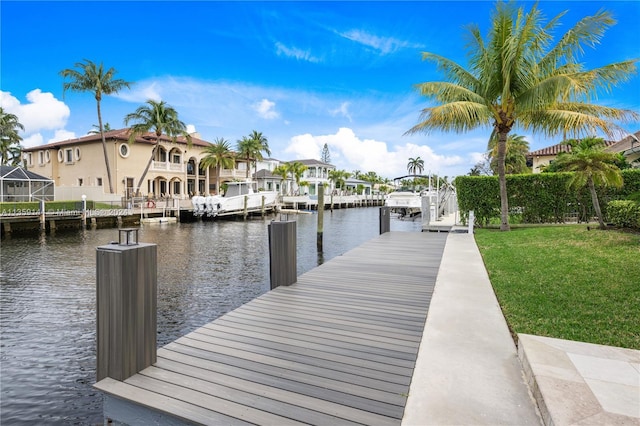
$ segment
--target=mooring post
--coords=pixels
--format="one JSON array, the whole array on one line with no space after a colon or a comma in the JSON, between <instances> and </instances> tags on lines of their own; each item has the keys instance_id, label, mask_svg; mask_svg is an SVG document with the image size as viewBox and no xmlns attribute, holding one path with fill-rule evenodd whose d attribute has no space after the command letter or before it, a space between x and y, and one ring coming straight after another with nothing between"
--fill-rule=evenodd
<instances>
[{"instance_id":1,"label":"mooring post","mask_svg":"<svg viewBox=\"0 0 640 426\"><path fill-rule=\"evenodd\" d=\"M87 196L83 194L81 197L82 199L82 216L81 214L82 220L82 228L85 229L86 229L87 210L86 209L87 204L86 203Z\"/></svg>"},{"instance_id":2,"label":"mooring post","mask_svg":"<svg viewBox=\"0 0 640 426\"><path fill-rule=\"evenodd\" d=\"M46 219L45 204L44 200L40 200L39 204L40 212L39 218L40 220L40 231L46 231Z\"/></svg>"},{"instance_id":3,"label":"mooring post","mask_svg":"<svg viewBox=\"0 0 640 426\"><path fill-rule=\"evenodd\" d=\"M157 352L157 244L138 243L137 229L119 229L119 242L97 247L97 367L96 374L98 382L107 377L122 381L156 362Z\"/></svg>"},{"instance_id":4,"label":"mooring post","mask_svg":"<svg viewBox=\"0 0 640 426\"><path fill-rule=\"evenodd\" d=\"M379 228L380 234L382 234L390 231L390 207L384 206L380 207L379 224Z\"/></svg>"},{"instance_id":5,"label":"mooring post","mask_svg":"<svg viewBox=\"0 0 640 426\"><path fill-rule=\"evenodd\" d=\"M273 221L268 225L270 265L270 274L271 290L281 285L287 286L297 282L297 230L295 221Z\"/></svg>"},{"instance_id":6,"label":"mooring post","mask_svg":"<svg viewBox=\"0 0 640 426\"><path fill-rule=\"evenodd\" d=\"M261 217L264 217L265 213L265 201L266 197L263 195L262 194L261 201Z\"/></svg>"},{"instance_id":7,"label":"mooring post","mask_svg":"<svg viewBox=\"0 0 640 426\"><path fill-rule=\"evenodd\" d=\"M244 198L243 218L245 220L247 219L248 215L248 195L245 195Z\"/></svg>"},{"instance_id":8,"label":"mooring post","mask_svg":"<svg viewBox=\"0 0 640 426\"><path fill-rule=\"evenodd\" d=\"M323 251L323 225L324 203L324 186L321 182L318 185L318 204L317 208L318 212L317 227L317 247L318 251Z\"/></svg>"}]
</instances>

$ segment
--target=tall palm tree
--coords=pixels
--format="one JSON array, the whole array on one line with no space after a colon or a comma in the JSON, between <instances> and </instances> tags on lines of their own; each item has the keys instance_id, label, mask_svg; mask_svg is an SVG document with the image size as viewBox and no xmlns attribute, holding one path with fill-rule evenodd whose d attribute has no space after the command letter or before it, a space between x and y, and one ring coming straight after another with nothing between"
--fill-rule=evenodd
<instances>
[{"instance_id":1,"label":"tall palm tree","mask_svg":"<svg viewBox=\"0 0 640 426\"><path fill-rule=\"evenodd\" d=\"M415 158L409 158L409 160L407 166L408 173L413 175L422 173L424 169L424 160L422 160L419 156Z\"/></svg>"},{"instance_id":2,"label":"tall palm tree","mask_svg":"<svg viewBox=\"0 0 640 426\"><path fill-rule=\"evenodd\" d=\"M233 152L231 150L230 143L223 138L216 138L213 144L203 149L204 156L201 161L201 165L204 167L212 167L216 168L216 189L219 195L220 193L220 175L221 169L228 168L226 169L233 168L235 164L235 160Z\"/></svg>"},{"instance_id":3,"label":"tall palm tree","mask_svg":"<svg viewBox=\"0 0 640 426\"><path fill-rule=\"evenodd\" d=\"M251 160L253 160L255 167L255 173L257 173L257 162L263 159L262 152L264 152L268 155L272 154L269 149L267 138L260 132L253 130L249 135L244 137L238 141L237 148L238 154L242 157L246 159L247 165L246 178L249 179L249 173Z\"/></svg>"},{"instance_id":4,"label":"tall palm tree","mask_svg":"<svg viewBox=\"0 0 640 426\"><path fill-rule=\"evenodd\" d=\"M188 146L191 146L192 137L186 130L186 125L178 119L178 114L176 110L163 101L158 102L153 100L148 100L145 105L141 106L134 112L126 115L124 121L125 125L128 126L130 122L134 122L130 132L129 143L133 143L137 137L153 131L155 134L155 142L148 162L138 182L136 189L136 194L139 190L156 155L157 148L161 135L166 134L175 142L178 136L183 136L186 140Z\"/></svg>"},{"instance_id":5,"label":"tall palm tree","mask_svg":"<svg viewBox=\"0 0 640 426\"><path fill-rule=\"evenodd\" d=\"M497 164L501 203L501 230L509 230L505 162L507 138L512 129L516 127L550 136L566 133L575 137L600 131L611 137L622 130L617 122L638 120L640 115L632 111L597 105L590 101L601 91L610 92L611 88L629 79L636 71L636 59L624 61L586 71L579 59L585 46L593 46L599 42L606 29L615 23L610 14L605 11L583 18L564 34L554 46L552 32L559 24L560 14L547 23L536 4L527 12L512 2L498 1L492 17L492 24L486 41L482 38L478 25L470 25L469 69L437 54L425 52L422 59L435 63L448 81L422 83L417 85L418 92L436 103L422 110L419 123L409 130L409 134L438 130L462 132L485 126L492 128L492 137L497 136Z\"/></svg>"},{"instance_id":6,"label":"tall palm tree","mask_svg":"<svg viewBox=\"0 0 640 426\"><path fill-rule=\"evenodd\" d=\"M529 145L524 136L513 134L509 134L506 142L505 165L505 174L522 174L530 171L526 163L526 156L529 151ZM497 174L498 160L497 162L498 150L498 137L494 137L489 140L487 148L490 167L495 175Z\"/></svg>"},{"instance_id":7,"label":"tall palm tree","mask_svg":"<svg viewBox=\"0 0 640 426\"><path fill-rule=\"evenodd\" d=\"M21 160L21 148L20 143L23 138L19 135L18 130L24 130L24 126L18 121L18 117L16 115L4 112L4 109L0 106L0 164L5 165L12 165L16 166L20 164Z\"/></svg>"},{"instance_id":8,"label":"tall palm tree","mask_svg":"<svg viewBox=\"0 0 640 426\"><path fill-rule=\"evenodd\" d=\"M555 162L559 170L575 172L570 181L571 185L576 188L588 187L590 192L595 213L598 218L600 229L606 229L600 206L596 189L596 185L621 187L623 183L623 179L620 170L614 163L619 159L617 154L604 151L605 145L602 138L589 137L578 140L571 140L564 142L571 146L571 152L558 155Z\"/></svg>"},{"instance_id":9,"label":"tall palm tree","mask_svg":"<svg viewBox=\"0 0 640 426\"><path fill-rule=\"evenodd\" d=\"M133 83L120 79L113 78L117 72L113 67L105 70L103 64L97 64L85 58L83 62L79 62L74 65L77 69L63 69L59 74L65 79L70 79L63 83L63 93L69 90L79 92L92 92L97 102L97 110L99 130L102 138L103 153L110 193L114 193L110 165L102 121L101 110L101 101L103 95L107 95L114 94L125 88L129 88Z\"/></svg>"}]
</instances>

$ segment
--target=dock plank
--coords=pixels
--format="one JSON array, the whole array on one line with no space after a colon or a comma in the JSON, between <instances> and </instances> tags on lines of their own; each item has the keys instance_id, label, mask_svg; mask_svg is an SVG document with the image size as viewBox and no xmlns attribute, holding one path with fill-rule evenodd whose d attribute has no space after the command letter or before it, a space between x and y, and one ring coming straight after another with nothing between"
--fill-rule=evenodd
<instances>
[{"instance_id":1,"label":"dock plank","mask_svg":"<svg viewBox=\"0 0 640 426\"><path fill-rule=\"evenodd\" d=\"M275 289L159 349L157 363L122 382L105 378L95 386L109 395L187 423L206 424L359 424L394 425L400 424L447 234L390 232L382 235L300 276L294 285Z\"/></svg>"}]
</instances>

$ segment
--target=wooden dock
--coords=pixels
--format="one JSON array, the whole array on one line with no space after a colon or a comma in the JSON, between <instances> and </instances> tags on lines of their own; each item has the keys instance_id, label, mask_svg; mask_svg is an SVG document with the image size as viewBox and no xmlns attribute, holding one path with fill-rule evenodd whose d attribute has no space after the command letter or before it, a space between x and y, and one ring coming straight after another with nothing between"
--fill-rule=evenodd
<instances>
[{"instance_id":1,"label":"wooden dock","mask_svg":"<svg viewBox=\"0 0 640 426\"><path fill-rule=\"evenodd\" d=\"M447 236L443 233L390 232L382 235L298 277L297 283L289 287L279 287L158 350L158 362L122 382L107 377L94 386L105 393L105 417L129 424L258 424L269 425L310 424L327 425L350 424L397 425L401 423L429 305Z\"/></svg>"}]
</instances>

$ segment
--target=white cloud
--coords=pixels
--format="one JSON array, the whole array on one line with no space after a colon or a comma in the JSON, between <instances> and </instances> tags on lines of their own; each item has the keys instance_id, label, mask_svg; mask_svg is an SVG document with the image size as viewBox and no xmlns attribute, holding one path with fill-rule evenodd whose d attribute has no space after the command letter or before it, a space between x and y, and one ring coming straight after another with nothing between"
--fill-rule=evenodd
<instances>
[{"instance_id":1,"label":"white cloud","mask_svg":"<svg viewBox=\"0 0 640 426\"><path fill-rule=\"evenodd\" d=\"M363 172L374 171L381 176L392 178L407 174L407 163L409 158L419 157L425 161L425 173L431 172L450 176L454 175L453 171L466 161L462 157L455 155L446 156L435 153L430 146L410 143L394 146L390 148L387 142L371 139L363 139L357 136L351 128L340 128L336 134L315 136L308 134L299 135L292 138L286 152L294 155L296 159L319 158L321 150L325 143L329 146L332 163L339 169L348 171L359 170Z\"/></svg>"},{"instance_id":2,"label":"white cloud","mask_svg":"<svg viewBox=\"0 0 640 426\"><path fill-rule=\"evenodd\" d=\"M308 50L304 50L294 47L288 47L280 42L275 42L276 52L277 56L284 56L315 63L319 62L319 59L313 56Z\"/></svg>"},{"instance_id":3,"label":"white cloud","mask_svg":"<svg viewBox=\"0 0 640 426\"><path fill-rule=\"evenodd\" d=\"M24 148L28 148L38 146L43 144L44 142L44 138L41 133L35 133L29 136L23 137L21 144Z\"/></svg>"},{"instance_id":4,"label":"white cloud","mask_svg":"<svg viewBox=\"0 0 640 426\"><path fill-rule=\"evenodd\" d=\"M68 131L63 129L59 129L54 132L54 136L46 142L49 143L61 141L77 138L74 132Z\"/></svg>"},{"instance_id":5,"label":"white cloud","mask_svg":"<svg viewBox=\"0 0 640 426\"><path fill-rule=\"evenodd\" d=\"M186 127L186 132L190 134L196 133L196 129L195 125L191 124L187 124Z\"/></svg>"},{"instance_id":6,"label":"white cloud","mask_svg":"<svg viewBox=\"0 0 640 426\"><path fill-rule=\"evenodd\" d=\"M279 117L280 115L275 109L275 103L270 101L267 99L263 99L254 105L254 109L258 112L259 116L265 119L274 119Z\"/></svg>"},{"instance_id":7,"label":"white cloud","mask_svg":"<svg viewBox=\"0 0 640 426\"><path fill-rule=\"evenodd\" d=\"M29 136L43 130L54 130L64 128L70 115L70 109L65 103L55 98L52 93L46 92L42 92L39 88L29 92L26 97L28 104L23 104L9 92L0 91L0 105L8 112L14 114L18 117L18 121L25 127L24 135Z\"/></svg>"},{"instance_id":8,"label":"white cloud","mask_svg":"<svg viewBox=\"0 0 640 426\"><path fill-rule=\"evenodd\" d=\"M359 43L377 50L384 55L393 53L403 48L410 47L417 47L414 45L406 41L402 41L392 37L382 37L371 34L361 30L351 30L340 34L343 37L355 42Z\"/></svg>"}]
</instances>

